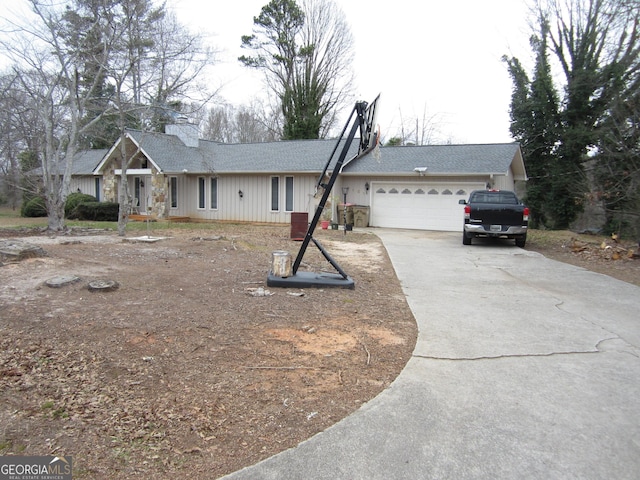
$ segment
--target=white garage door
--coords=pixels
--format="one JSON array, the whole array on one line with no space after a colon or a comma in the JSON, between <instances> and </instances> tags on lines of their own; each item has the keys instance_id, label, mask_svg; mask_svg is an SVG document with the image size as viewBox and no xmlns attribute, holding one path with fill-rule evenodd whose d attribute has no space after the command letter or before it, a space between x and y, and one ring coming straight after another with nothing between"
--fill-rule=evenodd
<instances>
[{"instance_id":1,"label":"white garage door","mask_svg":"<svg viewBox=\"0 0 640 480\"><path fill-rule=\"evenodd\" d=\"M372 185L373 194L370 225L381 227L449 231L461 231L463 220L463 206L458 203L460 199L467 199L471 190L484 188L484 184L411 184L377 182Z\"/></svg>"}]
</instances>

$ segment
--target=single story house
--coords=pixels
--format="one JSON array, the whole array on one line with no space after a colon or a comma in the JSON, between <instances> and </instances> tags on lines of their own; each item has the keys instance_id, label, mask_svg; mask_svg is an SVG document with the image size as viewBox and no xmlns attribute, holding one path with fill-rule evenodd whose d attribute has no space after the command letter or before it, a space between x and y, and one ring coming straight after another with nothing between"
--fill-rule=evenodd
<instances>
[{"instance_id":1,"label":"single story house","mask_svg":"<svg viewBox=\"0 0 640 480\"><path fill-rule=\"evenodd\" d=\"M336 145L336 140L307 140L244 144L223 144L199 139L193 124L168 125L166 134L128 130L125 136L129 189L141 212L158 218L187 217L196 220L219 220L245 222L290 223L292 212L308 212L311 219L321 196L314 191L317 180ZM346 202L369 207L369 226L451 231L461 230L462 208L457 201L467 197L471 190L488 188L519 190L527 179L520 147L517 143L476 145L443 145L380 147L361 157L354 158L357 151L357 139L352 145L330 199L332 204L330 215L336 220L336 206L344 202L343 187L348 187ZM121 173L121 148L119 140L109 151L85 152L72 178L72 191L79 189L106 201L117 201L118 180Z\"/></svg>"}]
</instances>

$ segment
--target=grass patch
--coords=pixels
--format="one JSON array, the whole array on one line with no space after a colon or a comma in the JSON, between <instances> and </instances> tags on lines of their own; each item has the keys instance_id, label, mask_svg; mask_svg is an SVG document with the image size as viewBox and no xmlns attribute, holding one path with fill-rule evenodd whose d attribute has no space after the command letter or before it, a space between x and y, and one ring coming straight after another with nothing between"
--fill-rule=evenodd
<instances>
[{"instance_id":1,"label":"grass patch","mask_svg":"<svg viewBox=\"0 0 640 480\"><path fill-rule=\"evenodd\" d=\"M551 248L560 246L564 244L569 244L574 239L585 243L598 245L604 240L609 239L609 237L600 235L581 234L567 230L543 230L529 229L527 236L528 245L532 247L537 246L540 248Z\"/></svg>"}]
</instances>

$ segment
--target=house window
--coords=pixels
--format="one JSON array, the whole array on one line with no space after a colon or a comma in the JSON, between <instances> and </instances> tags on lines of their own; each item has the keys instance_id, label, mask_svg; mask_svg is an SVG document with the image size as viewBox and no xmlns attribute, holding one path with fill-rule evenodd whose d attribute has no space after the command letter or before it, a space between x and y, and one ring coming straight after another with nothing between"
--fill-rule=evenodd
<instances>
[{"instance_id":1,"label":"house window","mask_svg":"<svg viewBox=\"0 0 640 480\"><path fill-rule=\"evenodd\" d=\"M218 179L215 177L210 179L210 208L213 209L217 209L218 207Z\"/></svg>"},{"instance_id":2,"label":"house window","mask_svg":"<svg viewBox=\"0 0 640 480\"><path fill-rule=\"evenodd\" d=\"M140 177L135 177L134 184L134 198L138 200L137 205L140 205L140 197L141 199L140 193L141 185L141 181Z\"/></svg>"},{"instance_id":3,"label":"house window","mask_svg":"<svg viewBox=\"0 0 640 480\"><path fill-rule=\"evenodd\" d=\"M271 177L271 211L279 211L279 177Z\"/></svg>"},{"instance_id":4,"label":"house window","mask_svg":"<svg viewBox=\"0 0 640 480\"><path fill-rule=\"evenodd\" d=\"M294 178L291 176L286 176L285 179L285 210L288 212L292 212L294 209L294 193L293 182Z\"/></svg>"},{"instance_id":5,"label":"house window","mask_svg":"<svg viewBox=\"0 0 640 480\"><path fill-rule=\"evenodd\" d=\"M170 196L171 208L177 208L178 206L178 190L177 177L171 177L170 180Z\"/></svg>"},{"instance_id":6,"label":"house window","mask_svg":"<svg viewBox=\"0 0 640 480\"><path fill-rule=\"evenodd\" d=\"M205 207L205 178L203 177L198 177L198 208L200 209L204 209Z\"/></svg>"},{"instance_id":7,"label":"house window","mask_svg":"<svg viewBox=\"0 0 640 480\"><path fill-rule=\"evenodd\" d=\"M95 196L97 201L100 202L101 200L100 201L101 194L100 196L101 191L100 184L100 177L96 177L94 180L95 186Z\"/></svg>"}]
</instances>

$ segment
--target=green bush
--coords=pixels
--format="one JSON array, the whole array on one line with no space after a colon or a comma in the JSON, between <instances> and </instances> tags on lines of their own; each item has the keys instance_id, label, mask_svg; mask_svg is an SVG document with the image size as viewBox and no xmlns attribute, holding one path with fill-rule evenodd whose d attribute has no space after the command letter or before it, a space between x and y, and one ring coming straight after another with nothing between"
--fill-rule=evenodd
<instances>
[{"instance_id":1,"label":"green bush","mask_svg":"<svg viewBox=\"0 0 640 480\"><path fill-rule=\"evenodd\" d=\"M78 218L75 210L77 206L81 203L88 203L97 202L97 198L89 194L85 194L80 192L75 192L68 195L65 204L65 217L71 219Z\"/></svg>"},{"instance_id":2,"label":"green bush","mask_svg":"<svg viewBox=\"0 0 640 480\"><path fill-rule=\"evenodd\" d=\"M98 221L118 221L119 204L110 202L93 202L79 203L74 210L74 214L77 214L77 219L81 220Z\"/></svg>"},{"instance_id":3,"label":"green bush","mask_svg":"<svg viewBox=\"0 0 640 480\"><path fill-rule=\"evenodd\" d=\"M21 217L47 217L47 211L44 198L40 197L35 197L30 200L22 204L21 209Z\"/></svg>"}]
</instances>

